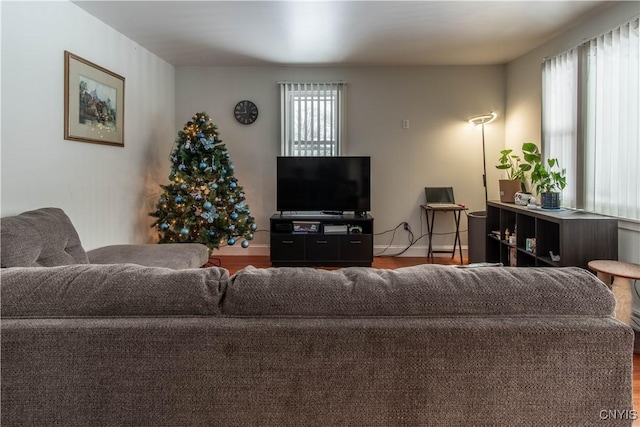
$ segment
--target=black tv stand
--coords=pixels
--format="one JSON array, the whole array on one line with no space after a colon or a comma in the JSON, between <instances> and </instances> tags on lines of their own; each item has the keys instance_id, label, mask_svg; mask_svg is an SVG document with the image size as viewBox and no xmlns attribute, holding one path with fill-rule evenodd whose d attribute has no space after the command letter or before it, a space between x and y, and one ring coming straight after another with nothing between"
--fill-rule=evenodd
<instances>
[{"instance_id":1,"label":"black tv stand","mask_svg":"<svg viewBox=\"0 0 640 427\"><path fill-rule=\"evenodd\" d=\"M356 266L371 266L373 261L373 218L365 212L363 217L360 213L348 214L334 214L326 215L318 212L285 214L281 212L270 217L270 256L272 266L335 266L339 267ZM318 232L300 231L295 223L309 224L314 223Z\"/></svg>"},{"instance_id":2,"label":"black tv stand","mask_svg":"<svg viewBox=\"0 0 640 427\"><path fill-rule=\"evenodd\" d=\"M327 215L343 215L343 212L341 211L321 211L322 214Z\"/></svg>"}]
</instances>

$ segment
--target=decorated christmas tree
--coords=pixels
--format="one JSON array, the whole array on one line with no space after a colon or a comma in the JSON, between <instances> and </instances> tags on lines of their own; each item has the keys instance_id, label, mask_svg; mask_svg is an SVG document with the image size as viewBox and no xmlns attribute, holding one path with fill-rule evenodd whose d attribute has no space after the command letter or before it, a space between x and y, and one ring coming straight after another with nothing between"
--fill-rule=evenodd
<instances>
[{"instance_id":1,"label":"decorated christmas tree","mask_svg":"<svg viewBox=\"0 0 640 427\"><path fill-rule=\"evenodd\" d=\"M161 243L197 242L205 244L212 250L218 248L223 244L233 245L243 238L241 245L245 248L249 246L249 241L253 239L253 233L257 228L245 199L245 194L234 175L234 167L226 148L218 136L217 128L205 112L195 114L178 134L175 145L170 157L172 168L169 176L170 184L161 186L163 192L156 206L157 210L149 215L157 218L152 226L158 229Z\"/></svg>"}]
</instances>

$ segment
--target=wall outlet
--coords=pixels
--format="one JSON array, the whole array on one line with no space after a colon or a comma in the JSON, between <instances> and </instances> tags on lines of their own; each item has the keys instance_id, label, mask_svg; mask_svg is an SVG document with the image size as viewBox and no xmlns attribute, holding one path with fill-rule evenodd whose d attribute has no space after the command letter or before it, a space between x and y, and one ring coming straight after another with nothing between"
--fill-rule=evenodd
<instances>
[{"instance_id":1,"label":"wall outlet","mask_svg":"<svg viewBox=\"0 0 640 427\"><path fill-rule=\"evenodd\" d=\"M402 128L405 129L409 129L409 120L406 120L406 119L402 121Z\"/></svg>"}]
</instances>

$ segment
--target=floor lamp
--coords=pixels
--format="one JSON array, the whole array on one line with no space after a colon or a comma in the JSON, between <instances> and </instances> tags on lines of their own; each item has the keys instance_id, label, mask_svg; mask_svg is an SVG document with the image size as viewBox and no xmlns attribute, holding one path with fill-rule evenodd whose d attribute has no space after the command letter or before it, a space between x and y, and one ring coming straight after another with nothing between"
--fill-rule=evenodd
<instances>
[{"instance_id":1,"label":"floor lamp","mask_svg":"<svg viewBox=\"0 0 640 427\"><path fill-rule=\"evenodd\" d=\"M485 194L485 202L489 201L488 200L487 186L486 175L486 161L485 138L485 134L484 129L485 125L495 120L498 114L491 112L489 114L476 116L469 119L469 123L474 124L472 125L476 126L480 125L482 129L482 138L483 160L483 182Z\"/></svg>"},{"instance_id":2,"label":"floor lamp","mask_svg":"<svg viewBox=\"0 0 640 427\"><path fill-rule=\"evenodd\" d=\"M482 125L482 131L483 167L483 182L485 194L485 211L479 212L472 212L467 215L468 219L468 261L470 264L482 262L486 262L486 205L488 200L486 176L486 158L485 141L484 126L493 121L497 117L496 113L492 112L491 113L474 117L468 121L475 126Z\"/></svg>"}]
</instances>

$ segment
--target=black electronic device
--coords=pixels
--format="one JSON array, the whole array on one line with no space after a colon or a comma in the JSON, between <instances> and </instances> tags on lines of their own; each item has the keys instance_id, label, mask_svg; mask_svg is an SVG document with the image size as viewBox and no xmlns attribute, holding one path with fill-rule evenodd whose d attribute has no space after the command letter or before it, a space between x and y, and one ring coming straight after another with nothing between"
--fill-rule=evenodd
<instances>
[{"instance_id":1,"label":"black electronic device","mask_svg":"<svg viewBox=\"0 0 640 427\"><path fill-rule=\"evenodd\" d=\"M292 232L293 230L293 224L290 222L286 223L277 223L275 226L275 230L278 232Z\"/></svg>"},{"instance_id":2,"label":"black electronic device","mask_svg":"<svg viewBox=\"0 0 640 427\"><path fill-rule=\"evenodd\" d=\"M350 225L349 228L349 233L352 234L362 234L362 227L358 225Z\"/></svg>"},{"instance_id":3,"label":"black electronic device","mask_svg":"<svg viewBox=\"0 0 640 427\"><path fill-rule=\"evenodd\" d=\"M353 211L359 214L371 210L370 195L371 178L370 173L370 156L307 157L291 157L279 156L277 160L277 210L281 212L286 211L334 211L338 212Z\"/></svg>"}]
</instances>

